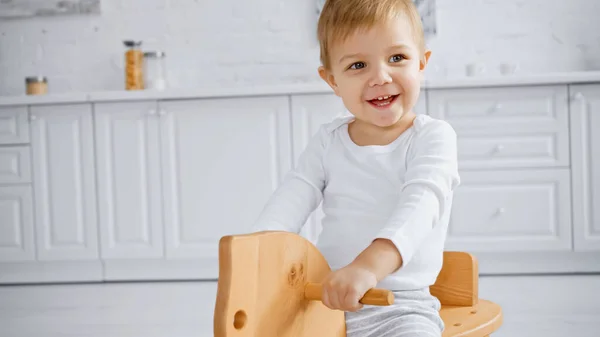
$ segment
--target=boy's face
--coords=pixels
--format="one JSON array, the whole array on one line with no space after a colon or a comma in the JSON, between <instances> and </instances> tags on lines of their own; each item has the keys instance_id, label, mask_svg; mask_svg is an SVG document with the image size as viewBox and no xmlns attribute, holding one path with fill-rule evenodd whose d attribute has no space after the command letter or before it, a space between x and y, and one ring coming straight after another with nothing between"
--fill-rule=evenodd
<instances>
[{"instance_id":1,"label":"boy's face","mask_svg":"<svg viewBox=\"0 0 600 337\"><path fill-rule=\"evenodd\" d=\"M411 111L418 99L422 74L430 54L428 50L422 59L417 42L414 38L409 20L398 18L378 25L367 31L363 30L358 30L342 43L338 43L330 48L330 58L331 70L319 69L320 76L333 88L336 95L341 97L347 109L355 116L357 120L381 127L387 127L396 124L403 115Z\"/></svg>"}]
</instances>

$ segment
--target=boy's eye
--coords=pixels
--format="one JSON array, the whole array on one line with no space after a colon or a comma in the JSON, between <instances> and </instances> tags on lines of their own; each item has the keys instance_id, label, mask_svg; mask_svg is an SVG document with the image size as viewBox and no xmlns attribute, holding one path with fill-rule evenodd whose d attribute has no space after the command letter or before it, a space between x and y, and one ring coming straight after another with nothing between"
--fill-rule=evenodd
<instances>
[{"instance_id":1,"label":"boy's eye","mask_svg":"<svg viewBox=\"0 0 600 337\"><path fill-rule=\"evenodd\" d=\"M350 67L350 69L361 69L365 67L365 66L364 62L357 62L353 64Z\"/></svg>"},{"instance_id":2,"label":"boy's eye","mask_svg":"<svg viewBox=\"0 0 600 337\"><path fill-rule=\"evenodd\" d=\"M392 62L399 62L406 58L402 55L395 55L390 58L391 63Z\"/></svg>"}]
</instances>

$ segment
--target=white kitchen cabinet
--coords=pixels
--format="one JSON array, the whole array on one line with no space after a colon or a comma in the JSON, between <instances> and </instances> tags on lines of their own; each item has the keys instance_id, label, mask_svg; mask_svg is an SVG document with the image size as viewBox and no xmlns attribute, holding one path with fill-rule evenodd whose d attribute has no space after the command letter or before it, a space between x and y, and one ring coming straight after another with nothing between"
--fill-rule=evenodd
<instances>
[{"instance_id":1,"label":"white kitchen cabinet","mask_svg":"<svg viewBox=\"0 0 600 337\"><path fill-rule=\"evenodd\" d=\"M568 252L572 250L570 191L570 176L568 168L567 169L541 170L467 171L461 172L461 184L455 192L446 246L448 250L468 251L473 253L488 252L502 253L511 252Z\"/></svg>"},{"instance_id":2,"label":"white kitchen cabinet","mask_svg":"<svg viewBox=\"0 0 600 337\"><path fill-rule=\"evenodd\" d=\"M291 152L290 115L287 97L279 97L219 98L197 100L163 101L159 103L164 218L165 222L165 253L168 260L202 259L192 267L197 270L206 269L206 275L216 276L218 271L218 242L223 235L247 233L267 201L291 166Z\"/></svg>"},{"instance_id":3,"label":"white kitchen cabinet","mask_svg":"<svg viewBox=\"0 0 600 337\"><path fill-rule=\"evenodd\" d=\"M588 85L572 85L571 90L572 97L571 110L571 123L572 129L571 140L572 162L573 196L572 202L573 206L574 236L575 250L581 252L600 251L600 84L590 84Z\"/></svg>"},{"instance_id":4,"label":"white kitchen cabinet","mask_svg":"<svg viewBox=\"0 0 600 337\"><path fill-rule=\"evenodd\" d=\"M181 279L215 279L218 275L218 242L223 235L247 233L272 194L320 126L338 116L349 115L341 99L330 92L314 93L286 93L279 91L271 96L230 94L223 96L166 93L163 97L147 92L105 94L82 103L33 100L31 104L14 105L12 100L0 107L0 283ZM447 121L457 130L461 184L455 194L446 249L472 252L478 258L481 274L513 273L600 272L600 135L600 84L535 84L470 86L437 85L424 90L414 111ZM322 212L319 206L309 217L300 234L315 242L320 231Z\"/></svg>"},{"instance_id":5,"label":"white kitchen cabinet","mask_svg":"<svg viewBox=\"0 0 600 337\"><path fill-rule=\"evenodd\" d=\"M73 104L71 105L59 105L37 106L31 108L31 134L35 212L35 224L38 259L42 261L66 261L99 260L96 200L93 126L91 104Z\"/></svg>"},{"instance_id":6,"label":"white kitchen cabinet","mask_svg":"<svg viewBox=\"0 0 600 337\"><path fill-rule=\"evenodd\" d=\"M5 262L16 262L31 261L35 260L35 250L33 222L33 204L31 187L28 185L2 185L0 188L0 263ZM2 281L4 276L2 271L0 271L0 281Z\"/></svg>"},{"instance_id":7,"label":"white kitchen cabinet","mask_svg":"<svg viewBox=\"0 0 600 337\"><path fill-rule=\"evenodd\" d=\"M1 254L5 257L0 263L0 283L18 283L98 281L102 280L102 266L98 250L94 149L94 137L91 104L56 104L29 106L29 122L21 116L17 120L26 120L20 123L19 140L12 140L18 144L31 142L26 146L10 146L8 151L27 158L31 152L31 159L18 160L14 156L14 162L31 164L31 172L13 167L20 178L11 184L0 186L0 196L4 203L1 211L3 244L12 246L12 256L7 257L5 249ZM5 218L10 225L4 227ZM11 235L5 241L4 234Z\"/></svg>"},{"instance_id":8,"label":"white kitchen cabinet","mask_svg":"<svg viewBox=\"0 0 600 337\"><path fill-rule=\"evenodd\" d=\"M600 265L593 262L595 257L574 255L571 192L571 167L568 85L550 85L504 86L432 89L428 91L428 107L430 116L449 122L457 132L459 166L462 184L456 190L446 246L447 250L469 251L480 259L480 271L487 274L533 272L568 272L574 270L597 270Z\"/></svg>"},{"instance_id":9,"label":"white kitchen cabinet","mask_svg":"<svg viewBox=\"0 0 600 337\"><path fill-rule=\"evenodd\" d=\"M30 276L23 273L23 266L33 266L37 267L35 242L36 232L34 228L34 205L33 201L30 141L28 110L28 106L5 106L0 108L0 283L10 283L26 281Z\"/></svg>"},{"instance_id":10,"label":"white kitchen cabinet","mask_svg":"<svg viewBox=\"0 0 600 337\"><path fill-rule=\"evenodd\" d=\"M159 258L164 257L161 175L159 120L156 101L141 101L136 102L100 103L94 106L95 119L100 243L100 254L105 263L110 264L115 260L130 259Z\"/></svg>"}]
</instances>

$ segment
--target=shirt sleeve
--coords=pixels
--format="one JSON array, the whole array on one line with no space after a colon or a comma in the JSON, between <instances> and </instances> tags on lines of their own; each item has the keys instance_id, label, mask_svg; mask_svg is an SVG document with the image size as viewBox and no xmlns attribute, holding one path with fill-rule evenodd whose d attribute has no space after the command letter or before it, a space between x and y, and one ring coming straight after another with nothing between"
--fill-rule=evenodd
<instances>
[{"instance_id":1,"label":"shirt sleeve","mask_svg":"<svg viewBox=\"0 0 600 337\"><path fill-rule=\"evenodd\" d=\"M283 180L271 196L253 225L252 232L267 231L283 231L299 233L311 213L316 209L323 199L323 191L325 184L325 172L323 162L327 134L325 126L322 126L316 134L312 137L307 146L299 156L296 167L288 172Z\"/></svg>"},{"instance_id":2,"label":"shirt sleeve","mask_svg":"<svg viewBox=\"0 0 600 337\"><path fill-rule=\"evenodd\" d=\"M407 158L407 167L405 175L405 182L402 188L398 205L388 222L375 238L389 239L396 247L402 256L403 265L408 264L416 251L444 214L454 190L460 183L457 160L457 136L451 125L443 121L437 121L423 127L416 136L412 149Z\"/></svg>"}]
</instances>

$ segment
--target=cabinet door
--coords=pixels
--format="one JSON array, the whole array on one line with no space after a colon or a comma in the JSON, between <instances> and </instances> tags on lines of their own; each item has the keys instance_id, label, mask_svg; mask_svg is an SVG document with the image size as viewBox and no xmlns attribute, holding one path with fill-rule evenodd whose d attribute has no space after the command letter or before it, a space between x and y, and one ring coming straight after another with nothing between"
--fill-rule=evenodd
<instances>
[{"instance_id":1,"label":"cabinet door","mask_svg":"<svg viewBox=\"0 0 600 337\"><path fill-rule=\"evenodd\" d=\"M0 187L0 262L9 262L28 261L35 260L34 234L33 227L33 207L31 187L28 185L5 185Z\"/></svg>"},{"instance_id":2,"label":"cabinet door","mask_svg":"<svg viewBox=\"0 0 600 337\"><path fill-rule=\"evenodd\" d=\"M163 257L163 243L160 162L159 123L156 102L152 101L136 102L103 103L95 105L95 117L99 210L99 220L101 243L101 256L106 259L145 258Z\"/></svg>"},{"instance_id":3,"label":"cabinet door","mask_svg":"<svg viewBox=\"0 0 600 337\"><path fill-rule=\"evenodd\" d=\"M0 184L16 184L31 183L31 152L29 146L9 146L5 147L0 147Z\"/></svg>"},{"instance_id":4,"label":"cabinet door","mask_svg":"<svg viewBox=\"0 0 600 337\"><path fill-rule=\"evenodd\" d=\"M36 106L31 108L32 125L31 130L35 215L35 223L38 260L81 260L98 258L98 246L93 136L92 113L91 106L86 104Z\"/></svg>"},{"instance_id":5,"label":"cabinet door","mask_svg":"<svg viewBox=\"0 0 600 337\"><path fill-rule=\"evenodd\" d=\"M216 265L218 253L218 241L224 235L248 232L269 198L291 166L290 125L290 116L287 97L254 97L160 102L161 123L162 163L164 194L166 253L169 258L208 258L206 262Z\"/></svg>"},{"instance_id":6,"label":"cabinet door","mask_svg":"<svg viewBox=\"0 0 600 337\"><path fill-rule=\"evenodd\" d=\"M574 85L571 89L572 96L571 111L571 125L572 129L571 140L572 161L574 238L576 251L600 251L600 122L600 84L594 85Z\"/></svg>"}]
</instances>

